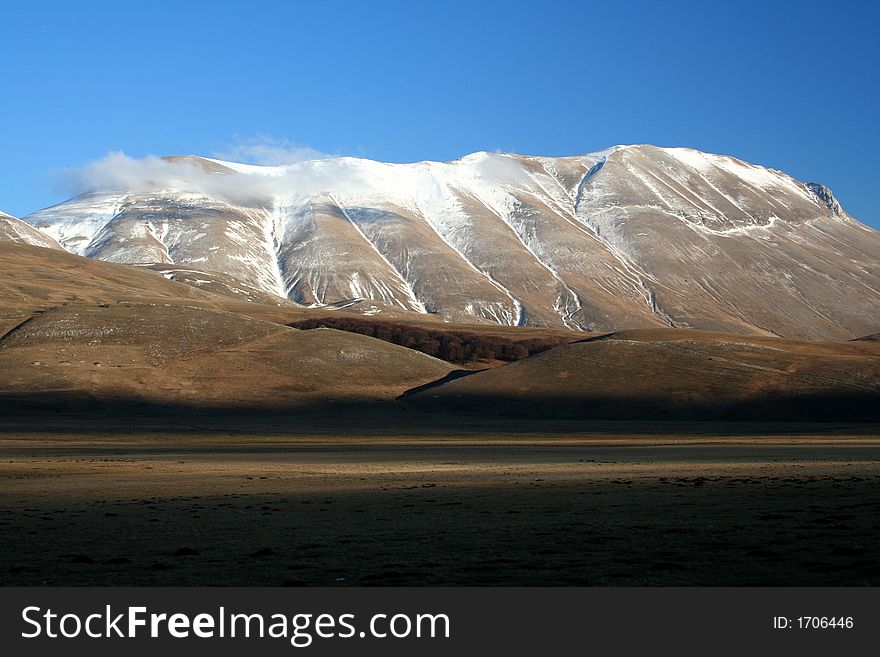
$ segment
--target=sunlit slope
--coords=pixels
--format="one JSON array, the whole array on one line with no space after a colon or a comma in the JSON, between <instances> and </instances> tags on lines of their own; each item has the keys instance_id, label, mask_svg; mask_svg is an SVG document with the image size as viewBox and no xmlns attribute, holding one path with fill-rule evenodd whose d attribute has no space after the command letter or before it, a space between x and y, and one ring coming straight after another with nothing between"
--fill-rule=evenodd
<instances>
[{"instance_id":1,"label":"sunlit slope","mask_svg":"<svg viewBox=\"0 0 880 657\"><path fill-rule=\"evenodd\" d=\"M576 157L554 158L478 153L447 163L390 164L355 158L316 160L280 167L262 167L190 157L173 159L174 175L156 188L98 190L26 218L73 252L94 258L129 263L158 263L226 274L260 290L315 307L368 302L406 312L431 313L444 320L595 330L671 326L807 338L849 339L878 331L880 308L880 234L849 217L826 187L799 182L784 173L688 149L627 146Z\"/></svg>"},{"instance_id":2,"label":"sunlit slope","mask_svg":"<svg viewBox=\"0 0 880 657\"><path fill-rule=\"evenodd\" d=\"M0 396L38 403L82 399L117 399L192 405L230 404L281 407L332 400L390 399L408 389L444 376L452 366L419 353L359 335L329 330L299 331L282 325L302 315L298 308L273 296L237 298L234 290L221 286L214 293L172 280L151 269L95 261L59 251L0 241L0 268L5 272L0 284ZM225 279L225 285L237 289L235 280Z\"/></svg>"},{"instance_id":3,"label":"sunlit slope","mask_svg":"<svg viewBox=\"0 0 880 657\"><path fill-rule=\"evenodd\" d=\"M18 399L31 405L77 403L83 400L215 408L255 407L281 409L339 401L350 402L391 399L408 389L444 376L452 366L417 352L358 335L329 330L301 331L226 312L176 305L131 303L107 306L74 304L40 314L7 334L0 343L0 397Z\"/></svg>"},{"instance_id":4,"label":"sunlit slope","mask_svg":"<svg viewBox=\"0 0 880 657\"><path fill-rule=\"evenodd\" d=\"M623 332L559 347L542 354L440 385L413 395L408 401L424 409L484 414L517 414L553 418L614 419L751 419L755 420L880 419L880 350L876 342L820 343L688 330L654 329Z\"/></svg>"},{"instance_id":5,"label":"sunlit slope","mask_svg":"<svg viewBox=\"0 0 880 657\"><path fill-rule=\"evenodd\" d=\"M37 229L28 223L0 211L0 241L8 241L53 249L63 249L58 243L44 232Z\"/></svg>"}]
</instances>

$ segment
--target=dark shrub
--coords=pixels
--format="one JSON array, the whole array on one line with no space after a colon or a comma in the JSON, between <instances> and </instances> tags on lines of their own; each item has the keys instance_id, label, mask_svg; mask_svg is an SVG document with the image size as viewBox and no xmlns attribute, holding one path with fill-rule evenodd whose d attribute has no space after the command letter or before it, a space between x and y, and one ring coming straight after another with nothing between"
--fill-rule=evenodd
<instances>
[{"instance_id":1,"label":"dark shrub","mask_svg":"<svg viewBox=\"0 0 880 657\"><path fill-rule=\"evenodd\" d=\"M465 363L483 360L516 361L577 339L576 333L570 339L563 336L553 337L517 337L476 333L456 327L419 325L378 319L343 317L329 317L308 319L290 323L291 327L304 330L327 328L357 333L409 348L454 363Z\"/></svg>"}]
</instances>

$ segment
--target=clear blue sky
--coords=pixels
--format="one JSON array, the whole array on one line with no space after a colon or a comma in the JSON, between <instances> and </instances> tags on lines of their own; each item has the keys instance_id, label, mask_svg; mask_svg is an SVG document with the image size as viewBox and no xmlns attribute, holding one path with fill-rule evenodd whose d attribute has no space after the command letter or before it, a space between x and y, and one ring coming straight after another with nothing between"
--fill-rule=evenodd
<instances>
[{"instance_id":1,"label":"clear blue sky","mask_svg":"<svg viewBox=\"0 0 880 657\"><path fill-rule=\"evenodd\" d=\"M880 2L785 2L738 0L734 2L518 1L302 2L31 2L4 4L0 72L0 208L19 216L65 198L56 174L120 149L132 156L224 152L237 143L267 136L330 153L355 155L390 161L449 160L479 149L548 155L578 154L620 143L649 143L721 152L786 171L803 180L827 183L854 217L880 227Z\"/></svg>"}]
</instances>

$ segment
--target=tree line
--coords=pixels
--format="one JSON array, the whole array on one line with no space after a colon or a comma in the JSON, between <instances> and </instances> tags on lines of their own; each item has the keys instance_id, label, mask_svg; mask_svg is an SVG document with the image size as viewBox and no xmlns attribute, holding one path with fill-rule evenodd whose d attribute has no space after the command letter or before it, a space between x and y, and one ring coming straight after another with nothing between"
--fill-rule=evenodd
<instances>
[{"instance_id":1,"label":"tree line","mask_svg":"<svg viewBox=\"0 0 880 657\"><path fill-rule=\"evenodd\" d=\"M562 336L528 337L515 338L496 334L485 334L444 326L437 327L374 319L365 319L345 317L307 319L287 324L291 327L306 330L318 328L328 328L361 334L412 349L449 362L463 364L484 360L516 361L572 341Z\"/></svg>"}]
</instances>

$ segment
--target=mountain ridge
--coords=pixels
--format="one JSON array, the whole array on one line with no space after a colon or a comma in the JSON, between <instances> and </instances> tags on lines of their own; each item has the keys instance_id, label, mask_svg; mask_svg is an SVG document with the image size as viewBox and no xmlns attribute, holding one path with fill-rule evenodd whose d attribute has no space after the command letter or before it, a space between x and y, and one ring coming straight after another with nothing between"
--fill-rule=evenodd
<instances>
[{"instance_id":1,"label":"mountain ridge","mask_svg":"<svg viewBox=\"0 0 880 657\"><path fill-rule=\"evenodd\" d=\"M90 192L24 218L75 253L123 263L163 263L219 271L261 289L316 308L363 298L411 312L436 314L446 321L479 321L588 330L672 326L820 338L849 338L876 332L880 306L880 234L850 218L828 188L727 156L707 154L691 149L640 145L615 147L590 154L560 158L478 152L450 162L391 164L356 158L316 159L273 168L191 156L166 158L143 189Z\"/></svg>"},{"instance_id":2,"label":"mountain ridge","mask_svg":"<svg viewBox=\"0 0 880 657\"><path fill-rule=\"evenodd\" d=\"M47 248L63 250L63 247L52 238L44 232L17 218L0 210L0 239Z\"/></svg>"}]
</instances>

